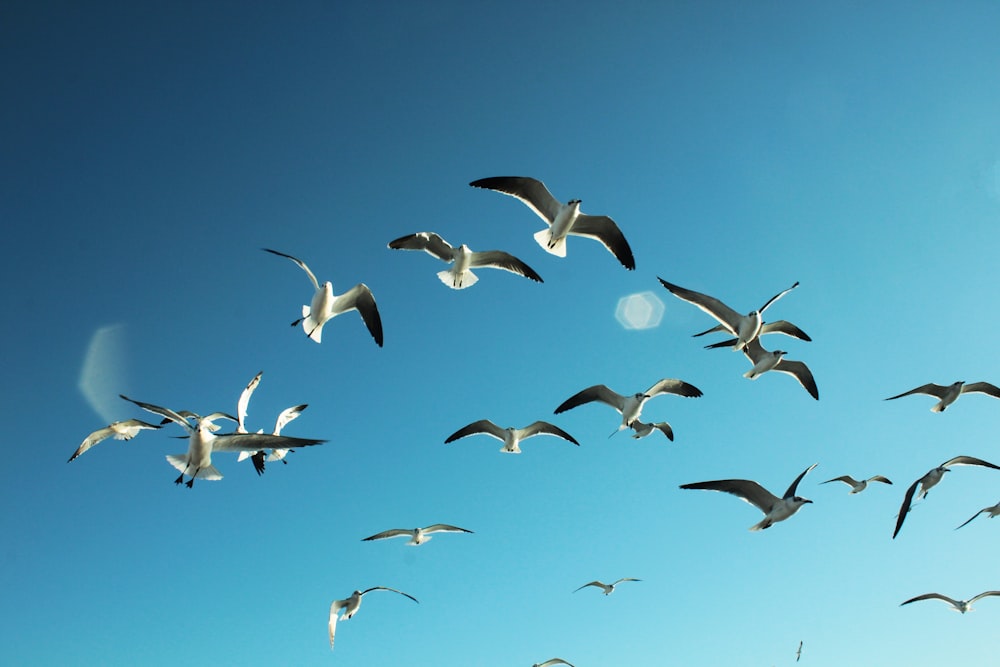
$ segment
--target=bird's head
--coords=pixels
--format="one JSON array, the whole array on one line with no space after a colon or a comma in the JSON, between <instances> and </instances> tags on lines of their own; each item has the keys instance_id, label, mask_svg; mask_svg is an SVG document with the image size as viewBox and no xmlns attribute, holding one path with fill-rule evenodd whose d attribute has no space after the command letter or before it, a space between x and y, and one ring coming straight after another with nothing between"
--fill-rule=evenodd
<instances>
[{"instance_id":1,"label":"bird's head","mask_svg":"<svg viewBox=\"0 0 1000 667\"><path fill-rule=\"evenodd\" d=\"M793 496L792 501L800 505L805 504L812 504L814 501L798 496Z\"/></svg>"}]
</instances>

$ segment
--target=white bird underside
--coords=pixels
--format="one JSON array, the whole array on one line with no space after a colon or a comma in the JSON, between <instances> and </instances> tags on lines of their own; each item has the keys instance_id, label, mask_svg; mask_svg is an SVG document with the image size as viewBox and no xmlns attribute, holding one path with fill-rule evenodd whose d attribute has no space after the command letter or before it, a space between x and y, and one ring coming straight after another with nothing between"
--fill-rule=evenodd
<instances>
[{"instance_id":1,"label":"white bird underside","mask_svg":"<svg viewBox=\"0 0 1000 667\"><path fill-rule=\"evenodd\" d=\"M628 270L635 270L634 257L627 241L615 222L609 216L591 216L579 212L580 200L572 200L565 204L556 199L541 181L528 177L493 177L476 180L469 184L473 187L487 189L509 195L518 199L536 213L550 227L534 234L535 239L543 249L552 254L562 257L566 256L566 235L589 237L602 243L619 261Z\"/></svg>"},{"instance_id":2,"label":"white bird underside","mask_svg":"<svg viewBox=\"0 0 1000 667\"><path fill-rule=\"evenodd\" d=\"M758 339L755 338L748 343L743 350L746 357L753 363L753 367L743 375L749 379L754 380L770 370L792 375L815 400L819 400L818 388L811 372L803 362L784 359L784 351L777 350L772 352L763 349Z\"/></svg>"},{"instance_id":3,"label":"white bird underside","mask_svg":"<svg viewBox=\"0 0 1000 667\"><path fill-rule=\"evenodd\" d=\"M328 633L331 650L333 649L339 610L345 610L339 620L347 620L357 613L364 595L370 592L381 590L397 593L410 599L418 603L418 600L412 596L396 589L382 586L375 586L362 591L355 590L350 597L342 600L335 600L331 605L329 614L328 629Z\"/></svg>"},{"instance_id":4,"label":"white bird underside","mask_svg":"<svg viewBox=\"0 0 1000 667\"><path fill-rule=\"evenodd\" d=\"M968 600L956 600L944 595L937 593L929 593L918 596L905 601L900 606L906 605L914 602L931 599L936 599L941 600L949 604L953 610L963 614L972 610L972 604L983 598L993 596L1000 596L1000 591L986 591Z\"/></svg>"},{"instance_id":5,"label":"white bird underside","mask_svg":"<svg viewBox=\"0 0 1000 667\"><path fill-rule=\"evenodd\" d=\"M72 455L67 462L71 462L95 445L110 437L119 440L128 441L135 437L141 430L150 429L160 429L161 425L155 425L136 419L131 419L114 422L103 428L97 430L88 435Z\"/></svg>"},{"instance_id":6,"label":"white bird underside","mask_svg":"<svg viewBox=\"0 0 1000 667\"><path fill-rule=\"evenodd\" d=\"M473 435L480 434L488 435L504 442L501 452L519 454L521 441L539 435L547 435L559 437L579 447L579 442L564 430L548 422L542 421L536 421L524 428L502 428L486 418L469 424L453 433L445 440L445 444Z\"/></svg>"},{"instance_id":7,"label":"white bird underside","mask_svg":"<svg viewBox=\"0 0 1000 667\"><path fill-rule=\"evenodd\" d=\"M672 394L684 397L698 397L703 396L701 390L686 382L675 379L662 379L645 391L628 396L624 396L613 391L605 385L595 385L582 390L566 400L555 409L554 413L559 414L590 402L600 402L615 408L622 416L622 421L618 430L628 428L639 419L644 405L649 399L662 394Z\"/></svg>"},{"instance_id":8,"label":"white bird underside","mask_svg":"<svg viewBox=\"0 0 1000 667\"><path fill-rule=\"evenodd\" d=\"M930 489L937 485L941 480L946 472L950 471L950 466L961 465L973 465L1000 470L1000 466L995 465L984 460L969 456L959 455L930 470L910 485L905 494L904 499L897 517L897 522L892 536L894 540L899 533L907 515L911 508L914 495L917 491L918 485L920 488L919 498L925 497Z\"/></svg>"},{"instance_id":9,"label":"white bird underside","mask_svg":"<svg viewBox=\"0 0 1000 667\"><path fill-rule=\"evenodd\" d=\"M783 497L779 498L768 491L758 483L750 480L735 479L711 481L681 485L680 489L690 489L719 491L734 495L753 505L765 514L765 519L751 527L751 532L768 528L775 523L786 519L795 514L802 505L813 501L796 496L796 489L803 477L818 464L813 464L801 473L792 483L786 491Z\"/></svg>"},{"instance_id":10,"label":"white bird underside","mask_svg":"<svg viewBox=\"0 0 1000 667\"><path fill-rule=\"evenodd\" d=\"M932 412L943 412L949 406L957 400L960 395L968 393L982 393L1000 399L1000 388L988 382L977 382L968 384L958 381L949 386L945 386L932 383L926 384L911 390L884 400L893 400L915 394L922 394L934 396L940 401L930 408Z\"/></svg>"},{"instance_id":11,"label":"white bird underside","mask_svg":"<svg viewBox=\"0 0 1000 667\"><path fill-rule=\"evenodd\" d=\"M466 245L453 247L437 234L430 232L420 232L396 239L388 244L390 249L421 250L445 262L453 264L451 269L439 272L438 277L446 285L455 289L461 289L469 287L478 281L478 277L470 270L473 268L492 268L504 270L540 283L542 279L533 269L521 260L506 252L494 250L478 252L473 251Z\"/></svg>"},{"instance_id":12,"label":"white bird underside","mask_svg":"<svg viewBox=\"0 0 1000 667\"><path fill-rule=\"evenodd\" d=\"M451 525L438 523L423 528L405 529L391 529L366 537L361 541L371 541L394 538L395 537L409 537L408 545L418 546L430 540L430 534L441 532L466 533L473 533L473 531Z\"/></svg>"},{"instance_id":13,"label":"white bird underside","mask_svg":"<svg viewBox=\"0 0 1000 667\"><path fill-rule=\"evenodd\" d=\"M634 432L631 437L635 439L641 439L653 433L653 431L659 431L671 441L675 440L671 426L666 422L643 423L639 419L635 419L630 426Z\"/></svg>"}]
</instances>

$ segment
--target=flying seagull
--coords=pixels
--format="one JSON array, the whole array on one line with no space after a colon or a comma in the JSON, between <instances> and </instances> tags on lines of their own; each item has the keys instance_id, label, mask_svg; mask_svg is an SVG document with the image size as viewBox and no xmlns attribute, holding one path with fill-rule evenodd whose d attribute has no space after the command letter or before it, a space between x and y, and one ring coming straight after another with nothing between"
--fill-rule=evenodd
<instances>
[{"instance_id":1,"label":"flying seagull","mask_svg":"<svg viewBox=\"0 0 1000 667\"><path fill-rule=\"evenodd\" d=\"M1000 596L1000 591L986 591L968 600L955 600L942 594L934 593L929 593L912 598L900 604L900 606L923 600L932 599L938 599L946 602L951 606L953 610L964 614L969 611L972 611L972 604L982 598L992 596Z\"/></svg>"},{"instance_id":2,"label":"flying seagull","mask_svg":"<svg viewBox=\"0 0 1000 667\"><path fill-rule=\"evenodd\" d=\"M409 545L418 546L430 540L433 533L446 532L473 533L473 531L451 525L438 523L423 528L405 529L391 529L383 531L365 538L361 541L372 541L404 536L412 538L406 543Z\"/></svg>"},{"instance_id":3,"label":"flying seagull","mask_svg":"<svg viewBox=\"0 0 1000 667\"><path fill-rule=\"evenodd\" d=\"M560 257L566 257L566 239L568 235L589 237L599 241L629 270L635 270L635 263L631 249L620 229L610 217L586 215L580 212L581 199L574 199L565 204L555 199L541 181L527 177L493 177L476 180L469 184L474 187L492 190L515 197L532 209L549 227L534 234L535 239L544 250Z\"/></svg>"},{"instance_id":4,"label":"flying seagull","mask_svg":"<svg viewBox=\"0 0 1000 667\"><path fill-rule=\"evenodd\" d=\"M914 394L925 394L933 396L940 400L931 408L931 412L943 412L949 406L956 401L960 395L968 393L983 393L1000 399L1000 388L988 382L978 382L966 384L962 381L958 381L948 386L944 386L930 383L884 400L892 400Z\"/></svg>"},{"instance_id":5,"label":"flying seagull","mask_svg":"<svg viewBox=\"0 0 1000 667\"><path fill-rule=\"evenodd\" d=\"M778 371L795 377L814 399L819 400L818 389L810 369L802 362L785 359L786 352L782 350L768 351L761 346L759 340L753 338L744 348L745 355L753 364L752 368L743 375L753 381L768 371Z\"/></svg>"},{"instance_id":6,"label":"flying seagull","mask_svg":"<svg viewBox=\"0 0 1000 667\"><path fill-rule=\"evenodd\" d=\"M1000 515L1000 502L995 505L984 508L975 514L969 519L957 527L956 530L966 525L976 518L981 514L987 513L990 519Z\"/></svg>"},{"instance_id":7,"label":"flying seagull","mask_svg":"<svg viewBox=\"0 0 1000 667\"><path fill-rule=\"evenodd\" d=\"M375 341L381 347L383 343L383 333L381 319L371 290L363 283L359 283L341 295L334 295L330 281L320 284L313 273L304 262L290 255L263 247L264 251L289 259L305 271L316 290L310 306L302 305L302 317L292 323L293 328L301 322L307 337L320 344L323 327L328 321L345 312L357 310Z\"/></svg>"},{"instance_id":8,"label":"flying seagull","mask_svg":"<svg viewBox=\"0 0 1000 667\"><path fill-rule=\"evenodd\" d=\"M266 452L262 449L255 452L241 451L236 460L240 461L250 458L258 475L264 474L266 461L280 461L284 464L288 464L284 457L292 450L286 448L271 449L271 453L265 456ZM287 408L280 413L276 420L272 435L279 436L283 427L288 423L297 418L309 405L303 404ZM262 434L264 430L260 429L256 433Z\"/></svg>"},{"instance_id":9,"label":"flying seagull","mask_svg":"<svg viewBox=\"0 0 1000 667\"><path fill-rule=\"evenodd\" d=\"M629 396L623 396L613 391L604 385L595 385L581 391L569 398L556 408L554 413L559 414L584 404L592 402L602 402L616 409L622 416L622 421L618 431L631 427L640 417L643 406L650 398L663 394L673 394L686 397L702 397L702 391L689 383L676 379L661 379L644 392L639 392Z\"/></svg>"},{"instance_id":10,"label":"flying seagull","mask_svg":"<svg viewBox=\"0 0 1000 667\"><path fill-rule=\"evenodd\" d=\"M763 322L757 337L773 333L779 333L808 342L812 339L803 331L793 324L784 320L780 320L772 322ZM738 338L731 338L711 344L705 346L705 349L734 348L738 342ZM696 337L711 333L729 331L721 325L717 325L711 329L692 335Z\"/></svg>"},{"instance_id":11,"label":"flying seagull","mask_svg":"<svg viewBox=\"0 0 1000 667\"><path fill-rule=\"evenodd\" d=\"M852 487L850 494L856 494L864 491L867 487L869 482L879 482L891 485L892 483L889 479L881 475L876 475L867 479L859 481L847 475L843 475L821 483L824 484L838 481L843 482Z\"/></svg>"},{"instance_id":12,"label":"flying seagull","mask_svg":"<svg viewBox=\"0 0 1000 667\"><path fill-rule=\"evenodd\" d=\"M152 424L136 419L130 419L121 421L116 421L103 428L97 430L88 435L68 460L70 462L81 455L93 446L110 437L120 440L132 440L141 430L150 429L158 429L162 426Z\"/></svg>"},{"instance_id":13,"label":"flying seagull","mask_svg":"<svg viewBox=\"0 0 1000 667\"><path fill-rule=\"evenodd\" d=\"M677 297L694 305L717 320L723 329L737 338L732 343L733 350L740 350L762 333L763 323L762 316L765 310L777 300L799 285L797 281L789 288L770 298L760 309L752 311L744 316L735 311L714 297L683 288L658 278L662 285ZM776 331L799 337L806 335L793 325L776 327L772 326L768 332ZM699 336L716 331L717 327L695 335ZM804 339L809 340L807 335Z\"/></svg>"},{"instance_id":14,"label":"flying seagull","mask_svg":"<svg viewBox=\"0 0 1000 667\"><path fill-rule=\"evenodd\" d=\"M798 648L796 652L796 662L800 662L799 661L801 657L803 645L803 641L801 639Z\"/></svg>"},{"instance_id":15,"label":"flying seagull","mask_svg":"<svg viewBox=\"0 0 1000 667\"><path fill-rule=\"evenodd\" d=\"M930 489L940 482L946 472L950 472L950 466L963 465L976 465L1000 470L1000 466L995 465L980 459L968 456L956 456L929 471L914 482L906 491L902 505L897 518L897 522L893 534L893 539L897 536L910 509L914 494L919 486L920 490L918 499L925 497Z\"/></svg>"},{"instance_id":16,"label":"flying seagull","mask_svg":"<svg viewBox=\"0 0 1000 667\"><path fill-rule=\"evenodd\" d=\"M519 259L508 253L496 250L475 252L464 244L456 248L452 246L437 234L429 232L420 232L393 240L387 246L392 249L421 250L445 262L452 264L451 268L437 273L438 278L446 285L455 289L463 289L474 285L479 279L470 269L477 268L493 268L505 270L538 282L543 282L542 278L530 267Z\"/></svg>"},{"instance_id":17,"label":"flying seagull","mask_svg":"<svg viewBox=\"0 0 1000 667\"><path fill-rule=\"evenodd\" d=\"M574 590L574 593L587 587L591 586L601 588L604 595L610 595L615 589L617 585L623 582L636 582L641 581L641 579L631 578L621 578L610 584L606 584L600 581L592 581Z\"/></svg>"},{"instance_id":18,"label":"flying seagull","mask_svg":"<svg viewBox=\"0 0 1000 667\"><path fill-rule=\"evenodd\" d=\"M212 431L208 420L221 413L214 413L208 417L199 419L194 427L181 415L170 409L134 400L120 394L123 399L133 403L143 409L166 418L176 423L186 430L189 436L189 448L185 454L171 455L166 456L169 463L181 472L180 476L175 480L175 484L181 484L185 475L191 476L186 485L192 489L195 478L218 481L223 475L212 465L211 458L213 452L224 451L255 451L265 448L289 448L323 444L325 440L308 439L260 434L238 433L215 435ZM239 420L230 416L225 416L235 422Z\"/></svg>"},{"instance_id":19,"label":"flying seagull","mask_svg":"<svg viewBox=\"0 0 1000 667\"><path fill-rule=\"evenodd\" d=\"M560 658L553 658L541 663L536 663L531 667L551 667L555 665L566 665L570 667L574 667L572 664Z\"/></svg>"},{"instance_id":20,"label":"flying seagull","mask_svg":"<svg viewBox=\"0 0 1000 667\"><path fill-rule=\"evenodd\" d=\"M484 419L472 423L460 429L451 435L445 440L445 445L470 435L483 434L491 436L505 442L500 451L505 453L520 454L521 450L519 444L522 440L539 435L550 435L559 437L579 446L578 441L562 429L550 423L543 421L536 421L524 428L501 428L490 420Z\"/></svg>"},{"instance_id":21,"label":"flying seagull","mask_svg":"<svg viewBox=\"0 0 1000 667\"><path fill-rule=\"evenodd\" d=\"M336 628L336 624L338 620L338 612L343 609L344 613L340 616L340 620L347 620L357 613L364 595L373 591L382 590L397 593L417 602L416 598L406 593L392 588L381 586L374 586L363 591L355 590L348 598L341 600L335 600L331 605L328 626L330 645L332 651L334 643Z\"/></svg>"},{"instance_id":22,"label":"flying seagull","mask_svg":"<svg viewBox=\"0 0 1000 667\"><path fill-rule=\"evenodd\" d=\"M634 432L631 437L635 439L643 438L658 430L664 434L672 442L674 438L672 429L668 422L662 422L646 423L642 422L638 419L634 419L631 426Z\"/></svg>"},{"instance_id":23,"label":"flying seagull","mask_svg":"<svg viewBox=\"0 0 1000 667\"><path fill-rule=\"evenodd\" d=\"M769 528L774 523L785 520L794 514L805 504L813 501L797 496L796 489L803 477L818 464L813 464L801 473L792 483L782 498L776 497L755 481L736 479L712 481L680 485L680 489L695 489L721 491L737 496L761 510L765 515L764 519L750 528L751 532Z\"/></svg>"}]
</instances>

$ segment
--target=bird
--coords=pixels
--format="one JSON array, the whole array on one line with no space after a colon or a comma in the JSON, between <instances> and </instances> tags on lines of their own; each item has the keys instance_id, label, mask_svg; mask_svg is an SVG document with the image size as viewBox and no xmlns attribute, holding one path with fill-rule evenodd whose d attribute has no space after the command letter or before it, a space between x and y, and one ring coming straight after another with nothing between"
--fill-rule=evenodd
<instances>
[{"instance_id":1,"label":"bird","mask_svg":"<svg viewBox=\"0 0 1000 667\"><path fill-rule=\"evenodd\" d=\"M570 397L555 409L554 413L559 414L584 404L596 401L604 403L616 409L622 416L622 422L616 432L632 426L640 417L643 406L650 398L663 394L673 394L686 397L699 397L703 395L702 391L689 383L676 379L661 379L644 392L638 392L629 396L623 396L613 391L604 385L595 385L587 388Z\"/></svg>"},{"instance_id":2,"label":"bird","mask_svg":"<svg viewBox=\"0 0 1000 667\"><path fill-rule=\"evenodd\" d=\"M263 371L259 371L242 392L237 402L237 426L236 433L247 433L245 422L248 412L248 406L250 398L260 382ZM289 449L277 449L265 458L266 453L263 449L256 452L240 451L237 462L250 458L258 475L262 475L265 470L265 460L280 460L286 464L284 457ZM285 425L299 416L309 405L304 404L288 408L280 413L275 423L272 435L278 436ZM264 431L260 429L256 432L260 435Z\"/></svg>"},{"instance_id":3,"label":"bird","mask_svg":"<svg viewBox=\"0 0 1000 667\"><path fill-rule=\"evenodd\" d=\"M643 423L638 419L634 419L631 426L634 432L631 437L634 439L640 439L650 435L655 429L661 432L671 441L675 440L671 426L666 422Z\"/></svg>"},{"instance_id":4,"label":"bird","mask_svg":"<svg viewBox=\"0 0 1000 667\"><path fill-rule=\"evenodd\" d=\"M617 585L623 582L636 582L641 581L641 579L631 578L621 578L610 584L606 584L600 581L592 581L574 590L574 593L587 587L591 586L601 588L604 595L610 595L615 589Z\"/></svg>"},{"instance_id":5,"label":"bird","mask_svg":"<svg viewBox=\"0 0 1000 667\"><path fill-rule=\"evenodd\" d=\"M695 489L719 491L737 496L761 510L765 515L764 519L750 528L751 531L763 530L778 522L786 519L793 515L805 504L813 501L797 496L796 489L803 477L818 464L813 464L796 477L781 499L776 497L756 482L750 480L734 479L702 482L680 485L680 489Z\"/></svg>"},{"instance_id":6,"label":"bird","mask_svg":"<svg viewBox=\"0 0 1000 667\"><path fill-rule=\"evenodd\" d=\"M752 339L744 348L744 354L753 364L751 369L744 373L744 377L754 380L767 372L772 370L785 373L794 377L807 391L814 399L819 400L818 388L811 372L804 362L784 359L787 352L782 350L768 351L763 348L758 339Z\"/></svg>"},{"instance_id":7,"label":"bird","mask_svg":"<svg viewBox=\"0 0 1000 667\"><path fill-rule=\"evenodd\" d=\"M1000 502L995 505L984 508L975 514L969 519L957 527L956 530L966 525L976 518L981 514L987 513L990 519L1000 515Z\"/></svg>"},{"instance_id":8,"label":"bird","mask_svg":"<svg viewBox=\"0 0 1000 667\"><path fill-rule=\"evenodd\" d=\"M732 344L732 350L742 350L750 342L754 340L761 334L763 326L762 316L765 310L777 300L799 285L798 280L789 288L770 298L760 309L752 311L746 315L741 315L716 298L684 288L658 278L661 284L675 296L694 305L717 320L723 329L736 337ZM806 335L793 325L786 323L777 327L772 326L767 333L775 331L800 337ZM721 330L717 327L694 335L699 336Z\"/></svg>"},{"instance_id":9,"label":"bird","mask_svg":"<svg viewBox=\"0 0 1000 667\"><path fill-rule=\"evenodd\" d=\"M331 649L333 649L339 610L345 610L338 620L347 620L357 613L364 595L370 592L380 590L388 591L400 594L418 603L420 602L414 597L404 592L392 588L381 586L375 586L362 591L356 590L346 599L333 601L331 605L328 626L329 638Z\"/></svg>"},{"instance_id":10,"label":"bird","mask_svg":"<svg viewBox=\"0 0 1000 667\"><path fill-rule=\"evenodd\" d=\"M560 658L553 658L541 663L536 663L531 666L534 667L551 667L555 665L566 665L570 667L574 667L572 664Z\"/></svg>"},{"instance_id":11,"label":"bird","mask_svg":"<svg viewBox=\"0 0 1000 667\"><path fill-rule=\"evenodd\" d=\"M185 485L192 489L195 478L218 480L222 479L222 474L212 465L211 458L213 452L224 451L255 451L265 448L284 448L301 447L322 444L325 440L309 439L261 434L238 433L215 435L209 427L207 420L220 413L215 413L206 418L199 419L194 427L181 415L170 409L134 400L120 394L121 398L134 404L143 409L166 418L181 426L187 431L189 438L189 448L185 454L167 455L167 461L181 472L180 476L175 480L175 484L181 484L185 475L191 476ZM225 415L229 419L237 423L237 418Z\"/></svg>"},{"instance_id":12,"label":"bird","mask_svg":"<svg viewBox=\"0 0 1000 667\"><path fill-rule=\"evenodd\" d=\"M315 289L310 306L302 305L302 317L291 323L293 327L301 323L307 336L316 343L321 343L323 325L338 315L353 310L357 310L378 346L383 347L383 332L381 320L374 297L370 289L363 283L359 283L341 295L334 294L331 283L327 281L320 285L314 274L304 262L288 254L263 247L264 251L289 259L300 267L307 274Z\"/></svg>"},{"instance_id":13,"label":"bird","mask_svg":"<svg viewBox=\"0 0 1000 667\"><path fill-rule=\"evenodd\" d=\"M925 394L937 397L940 401L929 409L933 412L943 412L963 394L970 393L983 393L1000 399L1000 388L988 382L976 382L967 384L962 381L957 381L948 386L929 383L895 396L890 397L884 400L893 400L913 394Z\"/></svg>"},{"instance_id":14,"label":"bird","mask_svg":"<svg viewBox=\"0 0 1000 667\"><path fill-rule=\"evenodd\" d=\"M130 419L121 421L116 421L103 428L97 430L88 435L72 455L67 462L71 462L95 445L110 437L120 440L128 441L135 437L141 430L162 428L160 425L153 425L138 419Z\"/></svg>"},{"instance_id":15,"label":"bird","mask_svg":"<svg viewBox=\"0 0 1000 667\"><path fill-rule=\"evenodd\" d=\"M800 642L796 652L796 662L799 662L801 657L803 645L803 641L801 639Z\"/></svg>"},{"instance_id":16,"label":"bird","mask_svg":"<svg viewBox=\"0 0 1000 667\"><path fill-rule=\"evenodd\" d=\"M392 538L402 536L406 536L412 538L406 543L409 545L418 546L430 540L433 533L442 532L450 532L473 533L473 531L447 524L437 523L422 528L406 529L391 529L383 531L365 538L361 541L372 541Z\"/></svg>"},{"instance_id":17,"label":"bird","mask_svg":"<svg viewBox=\"0 0 1000 667\"><path fill-rule=\"evenodd\" d=\"M487 418L473 422L451 434L445 441L445 445L470 435L481 434L488 435L501 440L504 444L500 451L504 453L520 454L521 450L519 445L522 440L539 435L550 435L559 437L579 447L579 442L564 430L548 422L542 421L536 421L524 428L501 428Z\"/></svg>"},{"instance_id":18,"label":"bird","mask_svg":"<svg viewBox=\"0 0 1000 667\"><path fill-rule=\"evenodd\" d=\"M1000 591L986 591L975 596L968 600L956 600L938 593L928 593L910 599L900 604L902 606L913 602L930 599L938 599L946 602L951 606L953 610L964 614L969 611L972 611L972 604L982 598L992 596L1000 596Z\"/></svg>"},{"instance_id":19,"label":"bird","mask_svg":"<svg viewBox=\"0 0 1000 667\"><path fill-rule=\"evenodd\" d=\"M779 333L808 342L812 340L805 332L793 324L784 320L780 320L772 322L763 322L757 337L773 333ZM706 345L705 349L733 348L738 342L738 338L730 338L712 344ZM721 324L711 329L695 334L691 337L696 337L711 333L728 331Z\"/></svg>"},{"instance_id":20,"label":"bird","mask_svg":"<svg viewBox=\"0 0 1000 667\"><path fill-rule=\"evenodd\" d=\"M495 250L479 252L472 251L466 244L454 248L438 234L430 232L420 232L398 238L388 244L389 249L422 250L447 263L452 263L451 268L437 273L438 278L446 285L454 289L463 289L471 286L478 282L478 277L470 270L474 268L494 268L508 271L540 283L544 281L531 267L516 257L506 252Z\"/></svg>"},{"instance_id":21,"label":"bird","mask_svg":"<svg viewBox=\"0 0 1000 667\"><path fill-rule=\"evenodd\" d=\"M248 433L245 424L245 420L248 414L248 407L250 398L261 381L263 371L259 371L247 385L241 393L237 405L237 433Z\"/></svg>"},{"instance_id":22,"label":"bird","mask_svg":"<svg viewBox=\"0 0 1000 667\"><path fill-rule=\"evenodd\" d=\"M858 481L847 475L843 475L821 483L824 484L838 481L843 482L852 487L849 494L856 494L865 490L869 482L879 482L891 485L892 483L889 479L881 475L876 475L865 480Z\"/></svg>"},{"instance_id":23,"label":"bird","mask_svg":"<svg viewBox=\"0 0 1000 667\"><path fill-rule=\"evenodd\" d=\"M568 235L589 237L601 242L619 261L628 270L635 270L635 265L632 250L617 224L610 217L586 215L580 212L581 199L573 199L564 204L555 198L541 181L528 177L489 177L470 182L470 186L495 191L515 197L524 203L546 222L549 227L534 234L535 241L546 251L560 257L566 257L566 239Z\"/></svg>"},{"instance_id":24,"label":"bird","mask_svg":"<svg viewBox=\"0 0 1000 667\"><path fill-rule=\"evenodd\" d=\"M939 483L946 472L951 471L949 466L962 465L973 465L991 468L1000 470L1000 466L995 465L984 460L968 456L961 455L953 458L930 470L912 484L906 491L901 508L897 517L897 521L893 535L893 540L897 536L910 509L914 494L919 486L920 490L918 499L925 497L930 489Z\"/></svg>"}]
</instances>

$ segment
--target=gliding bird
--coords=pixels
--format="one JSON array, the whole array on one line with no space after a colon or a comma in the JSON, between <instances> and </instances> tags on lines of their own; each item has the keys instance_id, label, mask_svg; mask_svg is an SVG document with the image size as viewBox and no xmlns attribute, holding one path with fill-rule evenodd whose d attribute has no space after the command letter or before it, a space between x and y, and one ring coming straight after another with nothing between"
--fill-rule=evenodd
<instances>
[{"instance_id":1,"label":"gliding bird","mask_svg":"<svg viewBox=\"0 0 1000 667\"><path fill-rule=\"evenodd\" d=\"M536 663L531 667L551 667L555 665L566 665L570 667L574 667L572 664L560 658L553 658L546 661L542 663Z\"/></svg>"},{"instance_id":2,"label":"gliding bird","mask_svg":"<svg viewBox=\"0 0 1000 667\"><path fill-rule=\"evenodd\" d=\"M661 432L672 442L674 438L672 429L668 422L662 422L646 423L642 422L637 418L630 424L634 432L631 437L634 439L640 439L650 435L655 429Z\"/></svg>"},{"instance_id":3,"label":"gliding bird","mask_svg":"<svg viewBox=\"0 0 1000 667\"><path fill-rule=\"evenodd\" d=\"M429 232L421 232L399 238L390 242L387 246L392 249L421 250L447 263L452 263L451 268L437 273L438 278L446 285L454 289L468 288L477 282L479 278L470 270L474 268L493 268L505 270L538 282L543 282L542 278L530 267L521 260L506 252L494 250L479 252L474 252L465 244L458 247L453 247L437 234Z\"/></svg>"},{"instance_id":4,"label":"gliding bird","mask_svg":"<svg viewBox=\"0 0 1000 667\"><path fill-rule=\"evenodd\" d=\"M925 497L929 490L941 481L945 473L951 471L949 466L962 465L973 465L991 468L1000 470L1000 466L995 465L980 459L968 456L956 456L929 471L915 482L907 489L897 520L896 526L892 536L894 540L900 529L910 509L914 494L919 486L920 490L918 499Z\"/></svg>"},{"instance_id":5,"label":"gliding bird","mask_svg":"<svg viewBox=\"0 0 1000 667\"><path fill-rule=\"evenodd\" d=\"M381 586L374 586L363 591L355 590L348 598L341 600L335 600L331 605L328 626L329 637L331 649L333 649L336 629L336 624L338 620L338 613L342 608L345 612L340 616L340 620L345 620L349 619L356 614L361 604L362 598L367 593L378 590L383 590L397 593L406 597L418 603L418 600L412 596L401 591L392 588Z\"/></svg>"},{"instance_id":6,"label":"gliding bird","mask_svg":"<svg viewBox=\"0 0 1000 667\"><path fill-rule=\"evenodd\" d=\"M636 582L641 581L641 579L631 578L621 578L610 584L606 584L597 580L590 582L574 590L574 593L587 587L591 586L601 588L604 595L610 595L615 589L617 585L623 582Z\"/></svg>"},{"instance_id":7,"label":"gliding bird","mask_svg":"<svg viewBox=\"0 0 1000 667\"><path fill-rule=\"evenodd\" d=\"M550 423L543 421L536 421L524 428L501 428L490 420L484 419L472 423L460 429L451 435L445 440L446 444L471 435L482 434L491 436L504 442L503 447L499 450L504 453L521 454L519 444L522 440L539 435L550 435L562 438L575 445L579 446L577 440L560 428Z\"/></svg>"},{"instance_id":8,"label":"gliding bird","mask_svg":"<svg viewBox=\"0 0 1000 667\"><path fill-rule=\"evenodd\" d=\"M949 406L956 401L960 395L968 393L983 393L996 398L1000 398L1000 388L988 382L978 382L966 384L962 381L958 381L948 386L944 386L930 383L884 400L892 400L914 394L925 394L933 396L939 399L938 403L931 407L931 412L943 412Z\"/></svg>"},{"instance_id":9,"label":"gliding bird","mask_svg":"<svg viewBox=\"0 0 1000 667\"><path fill-rule=\"evenodd\" d=\"M140 430L161 428L161 425L155 425L136 419L130 419L114 422L103 428L97 430L88 435L67 462L70 462L81 455L93 446L110 437L120 440L128 441L135 437Z\"/></svg>"},{"instance_id":10,"label":"gliding bird","mask_svg":"<svg viewBox=\"0 0 1000 667\"><path fill-rule=\"evenodd\" d=\"M810 370L803 362L785 359L786 352L781 350L769 351L764 349L756 338L747 343L743 351L746 357L754 364L750 370L744 373L744 377L754 380L769 371L777 371L793 376L808 392L814 399L819 400L817 385Z\"/></svg>"},{"instance_id":11,"label":"gliding bird","mask_svg":"<svg viewBox=\"0 0 1000 667\"><path fill-rule=\"evenodd\" d=\"M975 514L969 519L957 527L956 530L966 525L976 518L981 514L987 513L990 519L1000 515L1000 502L995 505L984 508Z\"/></svg>"},{"instance_id":12,"label":"gliding bird","mask_svg":"<svg viewBox=\"0 0 1000 667\"><path fill-rule=\"evenodd\" d=\"M361 541L372 541L404 536L412 538L407 543L407 545L418 546L430 540L433 533L444 532L472 533L473 531L451 525L438 523L423 528L405 529L391 529L366 537Z\"/></svg>"},{"instance_id":13,"label":"gliding bird","mask_svg":"<svg viewBox=\"0 0 1000 667\"><path fill-rule=\"evenodd\" d=\"M968 600L956 600L938 593L929 593L912 598L900 604L900 606L923 600L932 599L938 599L946 602L951 606L953 610L964 614L969 611L972 611L972 604L982 598L992 596L1000 596L1000 591L986 591Z\"/></svg>"},{"instance_id":14,"label":"gliding bird","mask_svg":"<svg viewBox=\"0 0 1000 667\"><path fill-rule=\"evenodd\" d=\"M632 426L640 417L643 406L650 398L664 394L673 394L685 397L702 397L702 391L689 383L676 379L662 379L643 392L639 392L629 396L623 396L613 391L604 385L595 385L583 390L572 396L556 408L554 413L559 414L584 404L592 402L602 402L616 409L622 416L622 422L616 432Z\"/></svg>"},{"instance_id":15,"label":"gliding bird","mask_svg":"<svg viewBox=\"0 0 1000 667\"><path fill-rule=\"evenodd\" d=\"M856 480L850 476L845 475L822 482L824 484L839 481L851 486L852 488L848 495L863 492L867 487L869 482L879 482L891 485L892 483L889 479L881 475L876 475L865 480Z\"/></svg>"}]
</instances>

